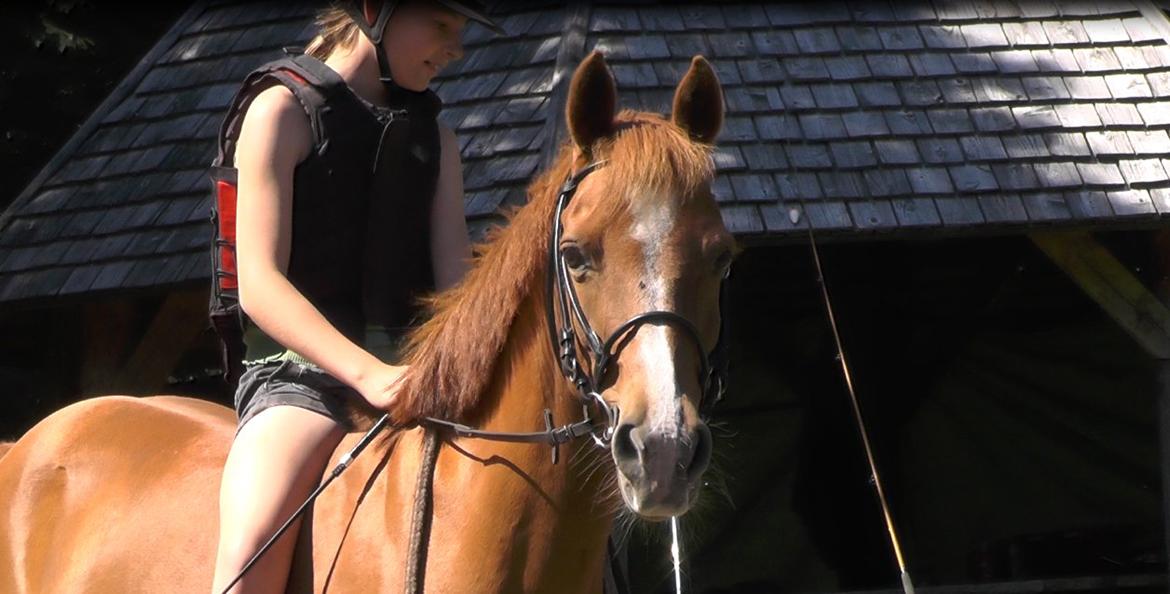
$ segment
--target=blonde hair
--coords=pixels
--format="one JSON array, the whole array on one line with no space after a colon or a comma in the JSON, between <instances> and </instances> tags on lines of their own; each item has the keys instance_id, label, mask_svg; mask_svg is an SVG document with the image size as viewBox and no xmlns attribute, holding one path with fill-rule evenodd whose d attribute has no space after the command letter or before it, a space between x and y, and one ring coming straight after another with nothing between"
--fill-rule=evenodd
<instances>
[{"instance_id":1,"label":"blonde hair","mask_svg":"<svg viewBox=\"0 0 1170 594\"><path fill-rule=\"evenodd\" d=\"M324 62L334 51L351 49L358 40L361 33L359 27L352 19L345 9L336 6L332 6L319 12L315 20L320 32L307 46L305 53Z\"/></svg>"}]
</instances>

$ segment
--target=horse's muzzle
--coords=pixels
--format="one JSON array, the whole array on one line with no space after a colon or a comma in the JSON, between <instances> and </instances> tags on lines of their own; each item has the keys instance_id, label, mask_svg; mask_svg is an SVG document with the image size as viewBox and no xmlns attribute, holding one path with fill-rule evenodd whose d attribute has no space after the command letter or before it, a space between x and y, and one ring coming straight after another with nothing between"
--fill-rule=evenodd
<instances>
[{"instance_id":1,"label":"horse's muzzle","mask_svg":"<svg viewBox=\"0 0 1170 594\"><path fill-rule=\"evenodd\" d=\"M684 427L675 432L666 433L652 430L644 425L624 424L619 426L613 437L612 452L618 471L621 492L627 506L646 519L659 520L680 515L689 510L698 494L702 476L709 465L712 448L711 434L705 423L699 422L693 429Z\"/></svg>"}]
</instances>

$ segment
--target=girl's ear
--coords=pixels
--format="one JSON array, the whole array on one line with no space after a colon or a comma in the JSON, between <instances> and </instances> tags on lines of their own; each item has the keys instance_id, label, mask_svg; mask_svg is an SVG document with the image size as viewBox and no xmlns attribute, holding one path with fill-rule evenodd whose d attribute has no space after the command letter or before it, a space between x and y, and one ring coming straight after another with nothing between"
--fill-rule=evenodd
<instances>
[{"instance_id":1,"label":"girl's ear","mask_svg":"<svg viewBox=\"0 0 1170 594\"><path fill-rule=\"evenodd\" d=\"M695 55L692 60L690 68L678 86L673 100L672 119L675 124L687 132L693 140L711 145L718 135L723 123L724 107L721 85L710 64L703 56Z\"/></svg>"},{"instance_id":2,"label":"girl's ear","mask_svg":"<svg viewBox=\"0 0 1170 594\"><path fill-rule=\"evenodd\" d=\"M582 153L588 156L595 142L613 134L617 100L616 83L601 53L593 51L577 68L571 80L566 107L566 120L572 140Z\"/></svg>"}]
</instances>

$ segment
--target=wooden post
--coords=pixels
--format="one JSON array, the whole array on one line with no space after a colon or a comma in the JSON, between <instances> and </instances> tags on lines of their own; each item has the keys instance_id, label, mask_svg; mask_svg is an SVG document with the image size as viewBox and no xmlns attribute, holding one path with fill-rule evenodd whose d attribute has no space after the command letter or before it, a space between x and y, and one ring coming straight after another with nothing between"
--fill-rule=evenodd
<instances>
[{"instance_id":1,"label":"wooden post","mask_svg":"<svg viewBox=\"0 0 1170 594\"><path fill-rule=\"evenodd\" d=\"M207 299L205 291L188 291L171 293L161 305L136 347L118 373L114 385L117 390L135 394L155 394L165 386L168 375L207 324Z\"/></svg>"},{"instance_id":2,"label":"wooden post","mask_svg":"<svg viewBox=\"0 0 1170 594\"><path fill-rule=\"evenodd\" d=\"M108 394L115 385L116 375L133 340L131 335L135 327L136 314L133 302L125 299L111 299L85 303L82 307L83 313L81 367L78 382L82 396Z\"/></svg>"}]
</instances>

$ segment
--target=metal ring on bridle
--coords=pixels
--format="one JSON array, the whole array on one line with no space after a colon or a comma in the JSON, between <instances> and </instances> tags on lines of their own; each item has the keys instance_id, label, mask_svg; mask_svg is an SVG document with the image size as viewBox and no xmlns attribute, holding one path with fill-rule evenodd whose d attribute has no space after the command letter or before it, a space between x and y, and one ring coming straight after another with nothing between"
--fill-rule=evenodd
<instances>
[{"instance_id":1,"label":"metal ring on bridle","mask_svg":"<svg viewBox=\"0 0 1170 594\"><path fill-rule=\"evenodd\" d=\"M620 409L615 405L608 403L599 392L591 391L586 395L604 414L604 424L599 436L596 429L591 435L596 445L603 448L607 448L610 441L611 441L616 430L618 418L620 417ZM588 408L586 405L586 414L588 414Z\"/></svg>"}]
</instances>

